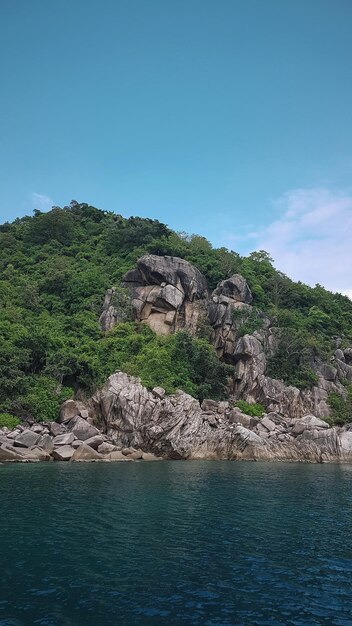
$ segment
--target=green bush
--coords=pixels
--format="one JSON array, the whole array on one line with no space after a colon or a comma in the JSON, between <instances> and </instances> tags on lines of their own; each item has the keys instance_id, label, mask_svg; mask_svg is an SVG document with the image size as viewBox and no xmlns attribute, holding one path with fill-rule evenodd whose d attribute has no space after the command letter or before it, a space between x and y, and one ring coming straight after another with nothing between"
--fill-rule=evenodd
<instances>
[{"instance_id":1,"label":"green bush","mask_svg":"<svg viewBox=\"0 0 352 626\"><path fill-rule=\"evenodd\" d=\"M15 428L21 421L20 419L8 413L0 413L0 428L6 427L11 430Z\"/></svg>"},{"instance_id":2,"label":"green bush","mask_svg":"<svg viewBox=\"0 0 352 626\"><path fill-rule=\"evenodd\" d=\"M328 403L331 409L331 413L330 417L333 424L336 425L342 425L346 423L352 422L352 385L348 385L346 398L339 394L335 392L328 395Z\"/></svg>"},{"instance_id":3,"label":"green bush","mask_svg":"<svg viewBox=\"0 0 352 626\"><path fill-rule=\"evenodd\" d=\"M48 377L42 376L32 376L28 382L28 390L19 397L19 403L22 407L22 411L29 417L38 422L54 421L58 418L60 406L63 401L70 398L73 394L72 389L66 387L62 387L54 380Z\"/></svg>"},{"instance_id":4,"label":"green bush","mask_svg":"<svg viewBox=\"0 0 352 626\"><path fill-rule=\"evenodd\" d=\"M247 334L252 335L255 331L260 330L263 326L263 319L259 311L254 307L253 307L251 311L244 309L234 309L232 313L232 318L234 323L238 330L238 335L243 336Z\"/></svg>"},{"instance_id":5,"label":"green bush","mask_svg":"<svg viewBox=\"0 0 352 626\"><path fill-rule=\"evenodd\" d=\"M314 355L318 353L318 347L314 341L305 330L288 327L286 328L277 329L277 338L278 346L275 354L269 357L267 367L267 375L273 378L283 380L286 384L294 386L300 389L310 388L318 381L317 377L311 367L311 361Z\"/></svg>"},{"instance_id":6,"label":"green bush","mask_svg":"<svg viewBox=\"0 0 352 626\"><path fill-rule=\"evenodd\" d=\"M257 403L251 404L243 400L238 400L235 404L235 406L239 408L242 412L252 417L262 417L265 412L265 410L264 406L259 403Z\"/></svg>"}]
</instances>

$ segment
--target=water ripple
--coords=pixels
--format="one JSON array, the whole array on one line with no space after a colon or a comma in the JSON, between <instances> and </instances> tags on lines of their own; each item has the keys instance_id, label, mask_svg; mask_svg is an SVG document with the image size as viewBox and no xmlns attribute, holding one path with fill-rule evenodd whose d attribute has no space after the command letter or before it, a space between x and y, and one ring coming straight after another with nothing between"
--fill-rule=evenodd
<instances>
[{"instance_id":1,"label":"water ripple","mask_svg":"<svg viewBox=\"0 0 352 626\"><path fill-rule=\"evenodd\" d=\"M228 626L352 626L352 511L351 466L214 462L165 462L125 464L68 464L4 465L0 466L1 548L0 626L58 626L161 625Z\"/></svg>"}]
</instances>

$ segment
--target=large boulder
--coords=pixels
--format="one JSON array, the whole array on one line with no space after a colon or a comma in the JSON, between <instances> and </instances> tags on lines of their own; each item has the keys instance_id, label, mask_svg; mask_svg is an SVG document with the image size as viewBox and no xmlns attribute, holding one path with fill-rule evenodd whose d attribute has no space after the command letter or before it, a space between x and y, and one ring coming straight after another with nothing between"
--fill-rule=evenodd
<instances>
[{"instance_id":1,"label":"large boulder","mask_svg":"<svg viewBox=\"0 0 352 626\"><path fill-rule=\"evenodd\" d=\"M18 435L14 441L14 445L17 447L29 448L36 445L40 439L40 435L36 433L31 430L27 429L22 432Z\"/></svg>"},{"instance_id":2,"label":"large boulder","mask_svg":"<svg viewBox=\"0 0 352 626\"><path fill-rule=\"evenodd\" d=\"M328 429L330 424L313 415L307 415L296 420L292 430L292 434L296 435L300 435L302 433L307 430L315 430Z\"/></svg>"},{"instance_id":3,"label":"large boulder","mask_svg":"<svg viewBox=\"0 0 352 626\"><path fill-rule=\"evenodd\" d=\"M246 281L240 274L235 274L227 279L220 282L216 288L213 292L213 296L219 297L224 296L236 302L242 302L247 304L251 304L253 297L249 287Z\"/></svg>"},{"instance_id":4,"label":"large boulder","mask_svg":"<svg viewBox=\"0 0 352 626\"><path fill-rule=\"evenodd\" d=\"M55 448L52 454L53 458L58 461L69 461L73 455L75 451L74 451L73 447L72 447L68 445L65 445L61 446L57 447L59 448Z\"/></svg>"},{"instance_id":5,"label":"large boulder","mask_svg":"<svg viewBox=\"0 0 352 626\"><path fill-rule=\"evenodd\" d=\"M76 449L70 459L72 461L86 461L99 460L103 457L94 449L90 446L85 443L82 443L81 446Z\"/></svg>"},{"instance_id":6,"label":"large boulder","mask_svg":"<svg viewBox=\"0 0 352 626\"><path fill-rule=\"evenodd\" d=\"M85 440L85 444L86 444L95 450L97 450L102 443L103 445L104 440L104 436L100 433L98 434L93 436Z\"/></svg>"},{"instance_id":7,"label":"large boulder","mask_svg":"<svg viewBox=\"0 0 352 626\"><path fill-rule=\"evenodd\" d=\"M53 443L54 447L56 447L64 445L70 445L75 441L76 437L73 432L69 432L64 434L58 435L53 439Z\"/></svg>"},{"instance_id":8,"label":"large boulder","mask_svg":"<svg viewBox=\"0 0 352 626\"><path fill-rule=\"evenodd\" d=\"M208 296L208 289L206 280L199 270L182 258L167 256L145 255L137 261L137 268L128 272L124 278L124 285L130 294L132 305L136 319L147 324L158 334L168 334L180 328L186 328L195 331L202 308L201 303L205 303ZM107 321L103 320L105 326Z\"/></svg>"},{"instance_id":9,"label":"large boulder","mask_svg":"<svg viewBox=\"0 0 352 626\"><path fill-rule=\"evenodd\" d=\"M53 441L49 434L46 434L41 436L36 445L50 455L53 450L54 446Z\"/></svg>"},{"instance_id":10,"label":"large boulder","mask_svg":"<svg viewBox=\"0 0 352 626\"><path fill-rule=\"evenodd\" d=\"M76 416L81 414L81 411L85 411L86 409L85 405L81 402L73 399L69 399L62 403L58 420L59 423L63 423L67 422L72 418Z\"/></svg>"},{"instance_id":11,"label":"large boulder","mask_svg":"<svg viewBox=\"0 0 352 626\"><path fill-rule=\"evenodd\" d=\"M19 461L23 459L23 455L21 455L20 450L20 448L15 448L9 444L8 445L4 444L3 443L0 447L0 462L7 461Z\"/></svg>"},{"instance_id":12,"label":"large boulder","mask_svg":"<svg viewBox=\"0 0 352 626\"><path fill-rule=\"evenodd\" d=\"M78 440L84 441L88 439L97 435L100 435L100 431L95 427L87 422L86 420L79 416L74 417L68 422L67 427L68 431L74 434Z\"/></svg>"}]
</instances>

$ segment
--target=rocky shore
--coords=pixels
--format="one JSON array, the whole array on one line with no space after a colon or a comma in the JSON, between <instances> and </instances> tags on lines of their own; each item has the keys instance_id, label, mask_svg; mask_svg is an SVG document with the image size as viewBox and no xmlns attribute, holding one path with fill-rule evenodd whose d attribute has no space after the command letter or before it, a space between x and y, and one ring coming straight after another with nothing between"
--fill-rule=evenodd
<instances>
[{"instance_id":1,"label":"rocky shore","mask_svg":"<svg viewBox=\"0 0 352 626\"><path fill-rule=\"evenodd\" d=\"M217 402L205 399L201 404L191 396L181 391L168 396L162 388L156 388L150 391L143 386L138 379L119 371L110 377L104 387L85 403L69 400L62 405L58 421L45 424L22 424L11 431L5 428L0 430L0 461L30 462L43 461L147 461L164 459L253 460L319 462L352 462L352 424L331 428L327 422L310 413L298 418L286 418L275 412L268 412L261 418L250 417L228 402Z\"/></svg>"},{"instance_id":2,"label":"rocky shore","mask_svg":"<svg viewBox=\"0 0 352 626\"><path fill-rule=\"evenodd\" d=\"M352 384L352 347L342 349L342 338L334 338L335 348L328 363L316 358L311 363L316 382L311 388L299 389L267 376L267 361L278 350L274 322L266 314L253 308L253 296L244 278L238 273L220 282L211 293L202 273L186 261L177 257L146 255L137 260L137 267L125 275L123 285L130 298L134 319L141 324L146 324L159 336L183 330L195 335L199 324L205 324L219 358L232 365L234 373L228 381L228 401L198 400L180 390L170 396L160 387L149 390L138 379L119 371L111 375L104 386L85 402L69 400L62 405L58 421L46 424L24 423L11 432L7 428L0 429L0 461L132 461L164 459L208 459L301 461L312 462L352 462L352 423L339 427L329 425L329 395L333 393L343 399L347 397L346 385ZM114 299L115 287L106 292L100 319L101 332L109 332L123 316ZM235 406L239 398L250 404L261 403L267 412L260 418L249 417ZM241 323L250 315L260 318L260 327L251 334L242 334Z\"/></svg>"},{"instance_id":3,"label":"rocky shore","mask_svg":"<svg viewBox=\"0 0 352 626\"><path fill-rule=\"evenodd\" d=\"M0 429L0 462L68 461L72 462L95 461L115 462L130 461L152 461L160 459L153 454L136 448L116 445L107 436L94 426L86 408L80 403L69 401L61 408L60 422L51 422L47 424L31 423L21 424L11 431L7 428Z\"/></svg>"}]
</instances>

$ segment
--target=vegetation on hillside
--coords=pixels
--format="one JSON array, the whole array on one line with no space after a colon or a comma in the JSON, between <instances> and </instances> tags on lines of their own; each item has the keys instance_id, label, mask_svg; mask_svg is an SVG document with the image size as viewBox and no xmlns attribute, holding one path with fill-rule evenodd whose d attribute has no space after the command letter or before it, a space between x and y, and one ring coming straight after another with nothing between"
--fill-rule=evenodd
<instances>
[{"instance_id":1,"label":"vegetation on hillside","mask_svg":"<svg viewBox=\"0 0 352 626\"><path fill-rule=\"evenodd\" d=\"M0 225L0 411L21 416L30 416L41 419L54 419L61 401L76 392L91 393L110 374L118 368L140 376L147 386L161 385L169 391L181 388L199 398L208 397L219 398L225 395L228 366L218 361L213 348L208 343L205 331L193 339L183 332L167 338L156 337L148 328L131 321L127 312L124 320L105 336L100 330L98 321L106 288L119 284L126 271L134 267L137 259L144 253L175 255L187 259L203 272L212 288L221 280L237 272L246 278L253 293L255 309L264 311L274 320L277 327L279 350L269 363L269 373L304 388L314 382L312 367L313 360L328 355L333 348L332 336L338 335L347 341L352 339L352 303L344 296L330 293L318 285L314 288L292 281L274 268L270 257L263 251L243 257L225 248L214 249L206 239L197 235L177 234L156 220L124 217L73 201L68 207L55 207L48 213L34 212L33 216ZM260 318L255 314L244 322L243 333L260 327Z\"/></svg>"}]
</instances>

